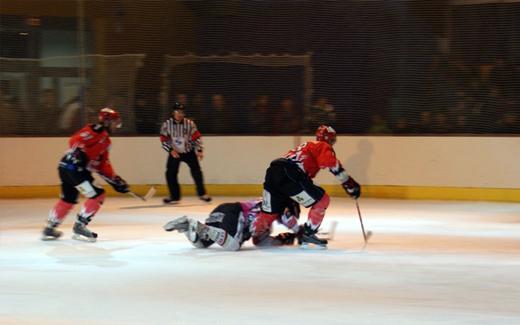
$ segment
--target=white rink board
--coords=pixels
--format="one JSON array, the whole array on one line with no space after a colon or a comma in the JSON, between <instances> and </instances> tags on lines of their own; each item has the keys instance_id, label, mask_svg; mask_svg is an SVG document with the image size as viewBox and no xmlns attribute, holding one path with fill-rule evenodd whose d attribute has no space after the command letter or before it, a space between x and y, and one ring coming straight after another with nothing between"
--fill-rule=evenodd
<instances>
[{"instance_id":1,"label":"white rink board","mask_svg":"<svg viewBox=\"0 0 520 325\"><path fill-rule=\"evenodd\" d=\"M520 188L520 137L370 137L340 136L335 147L336 153L347 169L361 184L368 185L440 186L451 187L502 188ZM262 184L265 170L270 161L280 156L298 143L310 138L285 136L273 137L219 137L208 136L204 138L205 148L205 158L202 163L206 184ZM0 186L57 185L58 179L56 171L57 163L66 148L67 138L0 138ZM162 150L158 137L114 137L111 155L116 171L133 184L164 184L166 153ZM335 179L328 172L321 172L316 181L320 184L335 184ZM192 184L187 166L182 164L180 174L180 183Z\"/></svg>"}]
</instances>

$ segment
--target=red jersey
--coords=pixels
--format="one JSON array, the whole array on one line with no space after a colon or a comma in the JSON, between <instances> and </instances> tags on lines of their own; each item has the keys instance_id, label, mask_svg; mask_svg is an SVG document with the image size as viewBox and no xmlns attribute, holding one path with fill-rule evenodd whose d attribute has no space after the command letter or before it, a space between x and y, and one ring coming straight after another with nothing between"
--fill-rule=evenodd
<instances>
[{"instance_id":1,"label":"red jersey","mask_svg":"<svg viewBox=\"0 0 520 325\"><path fill-rule=\"evenodd\" d=\"M340 182L344 182L348 179L348 175L343 168L340 161L336 157L335 153L331 145L323 141L310 141L302 144L295 149L289 151L284 157L285 158L297 164L299 168L303 170L311 179L316 176L320 169L328 168Z\"/></svg>"},{"instance_id":2,"label":"red jersey","mask_svg":"<svg viewBox=\"0 0 520 325\"><path fill-rule=\"evenodd\" d=\"M109 152L111 145L111 141L109 137L109 133L104 128L94 124L89 124L84 127L71 136L69 140L69 152L72 152L78 149L83 152L86 157L86 167L90 170L92 170L106 177L111 179L116 176L109 159Z\"/></svg>"}]
</instances>

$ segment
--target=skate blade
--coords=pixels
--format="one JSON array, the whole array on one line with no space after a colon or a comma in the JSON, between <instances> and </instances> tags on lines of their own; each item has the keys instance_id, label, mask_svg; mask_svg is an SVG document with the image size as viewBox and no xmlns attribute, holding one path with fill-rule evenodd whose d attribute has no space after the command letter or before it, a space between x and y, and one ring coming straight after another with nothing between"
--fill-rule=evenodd
<instances>
[{"instance_id":1,"label":"skate blade","mask_svg":"<svg viewBox=\"0 0 520 325\"><path fill-rule=\"evenodd\" d=\"M308 243L302 243L301 245L300 243L300 248L306 250L326 250L327 248L327 246L325 245L314 244Z\"/></svg>"},{"instance_id":2,"label":"skate blade","mask_svg":"<svg viewBox=\"0 0 520 325\"><path fill-rule=\"evenodd\" d=\"M72 237L72 239L80 241L89 242L96 242L97 238L88 237L77 234L73 234Z\"/></svg>"},{"instance_id":3,"label":"skate blade","mask_svg":"<svg viewBox=\"0 0 520 325\"><path fill-rule=\"evenodd\" d=\"M41 239L43 241L52 241L60 239L58 238L60 237L46 236L42 236Z\"/></svg>"}]
</instances>

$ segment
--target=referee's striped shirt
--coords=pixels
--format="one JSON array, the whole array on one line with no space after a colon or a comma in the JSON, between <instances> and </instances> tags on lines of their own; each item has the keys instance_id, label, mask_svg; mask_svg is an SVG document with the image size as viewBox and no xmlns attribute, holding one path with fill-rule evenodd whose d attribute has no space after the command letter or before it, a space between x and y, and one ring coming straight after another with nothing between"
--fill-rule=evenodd
<instances>
[{"instance_id":1,"label":"referee's striped shirt","mask_svg":"<svg viewBox=\"0 0 520 325\"><path fill-rule=\"evenodd\" d=\"M203 150L201 135L193 121L187 118L183 118L179 123L172 117L163 122L161 129L160 136L163 149L170 153L173 150L179 153L186 153L194 150L199 151Z\"/></svg>"}]
</instances>

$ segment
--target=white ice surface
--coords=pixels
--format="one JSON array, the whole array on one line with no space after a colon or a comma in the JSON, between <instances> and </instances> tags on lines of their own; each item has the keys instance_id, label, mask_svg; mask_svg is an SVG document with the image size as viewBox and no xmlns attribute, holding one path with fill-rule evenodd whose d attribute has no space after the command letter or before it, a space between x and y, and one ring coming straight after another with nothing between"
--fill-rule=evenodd
<instances>
[{"instance_id":1,"label":"white ice surface","mask_svg":"<svg viewBox=\"0 0 520 325\"><path fill-rule=\"evenodd\" d=\"M203 219L216 204L241 199L220 197L209 205L187 197L180 207L162 206L158 197L146 203L130 198L109 198L89 227L101 235L97 243L87 243L70 240L73 215L63 224L64 238L54 242L40 242L40 233L54 199L0 200L0 324L387 324L520 324L520 204L360 199L360 205L366 228L374 233L365 249L354 203L348 199L333 198L323 228L332 220L339 221L336 236L326 251L310 251L293 247L259 250L247 242L240 252L225 252L219 247L202 250L193 248L183 235L162 231L162 225L176 216L188 215Z\"/></svg>"}]
</instances>

